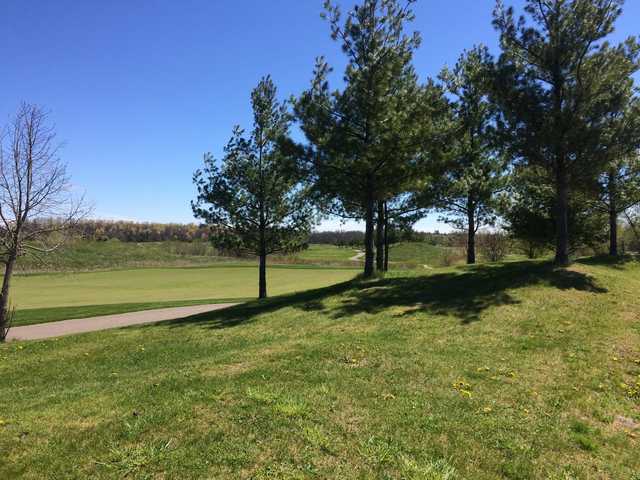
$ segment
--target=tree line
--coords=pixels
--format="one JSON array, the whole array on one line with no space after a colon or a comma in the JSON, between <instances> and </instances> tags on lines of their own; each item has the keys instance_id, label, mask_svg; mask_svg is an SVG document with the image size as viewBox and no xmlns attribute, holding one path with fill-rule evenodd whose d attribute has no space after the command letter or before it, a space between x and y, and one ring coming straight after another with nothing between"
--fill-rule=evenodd
<instances>
[{"instance_id":1,"label":"tree line","mask_svg":"<svg viewBox=\"0 0 640 480\"><path fill-rule=\"evenodd\" d=\"M211 234L211 230L201 225L194 224L162 223L102 220L98 219L84 219L77 224L74 230L82 239L98 241L116 239L125 242L148 242L208 240Z\"/></svg>"},{"instance_id":2,"label":"tree line","mask_svg":"<svg viewBox=\"0 0 640 480\"><path fill-rule=\"evenodd\" d=\"M527 0L521 14L497 0L492 21L500 41L500 54L495 58L485 46L477 45L462 53L456 64L422 83L412 61L421 41L421 34L408 28L415 18L412 7L416 0L362 0L347 14L329 0L325 1L322 15L328 23L332 40L338 42L347 61L339 88L329 85L332 69L325 58L317 57L309 88L287 101L278 101L276 85L269 75L262 79L251 95L255 123L249 132L236 127L220 162L207 153L204 167L193 175L199 193L192 204L195 215L226 233L213 241L233 244L260 256L260 297L266 296L266 255L298 248L318 218L329 216L364 221L365 279L388 267L388 234L392 225L411 225L430 212L439 212L441 219L466 232L467 262L476 262L475 239L480 228L498 225L535 248L554 248L556 265L567 266L575 249L607 234L611 255L618 255L617 233L620 217L639 202L640 105L633 77L638 70L640 46L634 36L616 44L609 41L625 0ZM290 131L294 124L304 132L305 142L293 142Z\"/></svg>"}]
</instances>

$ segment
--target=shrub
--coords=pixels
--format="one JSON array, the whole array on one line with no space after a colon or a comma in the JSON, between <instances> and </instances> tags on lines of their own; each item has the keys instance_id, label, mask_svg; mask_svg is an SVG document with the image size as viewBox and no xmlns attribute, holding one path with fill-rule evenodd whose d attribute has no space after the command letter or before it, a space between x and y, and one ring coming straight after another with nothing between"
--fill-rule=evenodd
<instances>
[{"instance_id":1,"label":"shrub","mask_svg":"<svg viewBox=\"0 0 640 480\"><path fill-rule=\"evenodd\" d=\"M456 248L448 247L444 247L442 251L439 261L440 266L448 267L461 262L467 254L463 253L460 249Z\"/></svg>"},{"instance_id":2,"label":"shrub","mask_svg":"<svg viewBox=\"0 0 640 480\"><path fill-rule=\"evenodd\" d=\"M499 262L505 258L509 251L509 239L503 232L488 232L478 236L478 244L481 255L489 262Z\"/></svg>"}]
</instances>

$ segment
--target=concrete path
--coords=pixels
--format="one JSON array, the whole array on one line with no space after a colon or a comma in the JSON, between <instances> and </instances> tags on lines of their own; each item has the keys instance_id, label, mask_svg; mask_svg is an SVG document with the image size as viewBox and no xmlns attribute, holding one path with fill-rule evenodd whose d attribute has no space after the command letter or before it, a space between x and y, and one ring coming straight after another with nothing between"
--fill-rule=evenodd
<instances>
[{"instance_id":1,"label":"concrete path","mask_svg":"<svg viewBox=\"0 0 640 480\"><path fill-rule=\"evenodd\" d=\"M168 308L118 314L81 319L75 319L24 326L13 327L9 332L6 340L34 340L82 333L156 322L181 319L194 315L230 307L237 304L213 304Z\"/></svg>"}]
</instances>

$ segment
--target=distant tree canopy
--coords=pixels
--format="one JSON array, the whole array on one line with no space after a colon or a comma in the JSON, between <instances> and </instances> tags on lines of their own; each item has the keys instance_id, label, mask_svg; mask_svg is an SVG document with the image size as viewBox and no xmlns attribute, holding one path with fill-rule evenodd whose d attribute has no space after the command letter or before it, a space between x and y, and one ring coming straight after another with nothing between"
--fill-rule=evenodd
<instances>
[{"instance_id":1,"label":"distant tree canopy","mask_svg":"<svg viewBox=\"0 0 640 480\"><path fill-rule=\"evenodd\" d=\"M125 242L146 242L207 240L211 234L211 230L207 227L196 224L160 223L104 220L95 219L79 221L73 230L83 239L99 241L115 239Z\"/></svg>"}]
</instances>

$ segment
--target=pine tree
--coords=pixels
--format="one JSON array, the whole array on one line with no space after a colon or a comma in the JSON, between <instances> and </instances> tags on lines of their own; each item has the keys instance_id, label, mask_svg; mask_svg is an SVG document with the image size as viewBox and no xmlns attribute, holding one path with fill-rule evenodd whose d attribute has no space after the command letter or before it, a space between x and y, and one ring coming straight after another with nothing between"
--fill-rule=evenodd
<instances>
[{"instance_id":1,"label":"pine tree","mask_svg":"<svg viewBox=\"0 0 640 480\"><path fill-rule=\"evenodd\" d=\"M467 231L467 264L474 264L476 260L475 235L481 227L494 224L496 219L496 204L497 196L504 186L505 161L498 148L496 129L497 110L489 99L489 88L493 67L493 61L486 47L480 46L462 54L452 71L446 68L439 75L451 99L452 117L452 128L448 153L450 157L447 170L438 181L429 186L433 191L431 195L435 208L443 214L441 221L452 224L458 229Z\"/></svg>"},{"instance_id":2,"label":"pine tree","mask_svg":"<svg viewBox=\"0 0 640 480\"><path fill-rule=\"evenodd\" d=\"M326 212L343 217L365 220L365 258L364 277L371 277L375 274L374 253L376 211L383 212L383 201L403 191L416 175L422 159L419 154L425 126L423 119L433 107L426 97L434 91L419 86L412 62L413 53L420 43L419 34L408 35L404 33L405 24L413 20L411 6L415 0L408 0L402 6L399 0L364 0L342 20L340 9L326 1L324 17L330 22L333 39L340 41L348 62L344 75L345 86L342 90L330 91L327 77L331 70L323 58L317 58L312 87L302 94L296 105L296 113L311 147L309 158L316 191Z\"/></svg>"},{"instance_id":3,"label":"pine tree","mask_svg":"<svg viewBox=\"0 0 640 480\"><path fill-rule=\"evenodd\" d=\"M259 299L267 296L266 264L268 254L294 251L306 244L315 217L299 160L302 153L289 136L291 117L286 105L278 102L276 87L270 77L262 79L250 96L254 114L254 126L248 137L240 127L235 126L220 167L210 153L204 156L205 168L194 173L194 182L198 191L197 199L191 203L195 216L204 220L218 231L211 239L220 248L231 249L256 255L259 259Z\"/></svg>"},{"instance_id":4,"label":"pine tree","mask_svg":"<svg viewBox=\"0 0 640 480\"><path fill-rule=\"evenodd\" d=\"M555 244L555 230L557 209L555 207L555 189L553 183L549 181L547 172L540 166L519 164L515 166L508 177L507 195L501 198L499 212L508 233L526 247L527 254L532 258L553 248ZM569 240L569 252L572 253L583 247L589 247L597 250L606 240L607 214L593 200L593 193L590 188L574 189L567 211L568 226L572 234Z\"/></svg>"},{"instance_id":5,"label":"pine tree","mask_svg":"<svg viewBox=\"0 0 640 480\"><path fill-rule=\"evenodd\" d=\"M622 110L610 116L600 152L606 162L603 170L597 179L596 189L597 195L597 204L609 216L609 256L618 256L618 221L621 214L640 203L640 100L635 95L632 82L627 82L625 100L622 105ZM620 85L619 90L625 88L625 85Z\"/></svg>"},{"instance_id":6,"label":"pine tree","mask_svg":"<svg viewBox=\"0 0 640 480\"><path fill-rule=\"evenodd\" d=\"M555 262L560 265L568 265L570 240L569 218L572 190L590 182L601 170L606 160L596 154L601 145L607 116L619 109L618 86L627 82L637 68L638 44L633 37L618 46L610 46L606 41L622 11L624 0L526 0L525 14L516 20L513 8L506 9L499 0L494 15L494 24L499 32L502 50L494 96L504 113L511 136L510 144L514 158L521 163L542 166L554 188L555 206Z\"/></svg>"}]
</instances>

